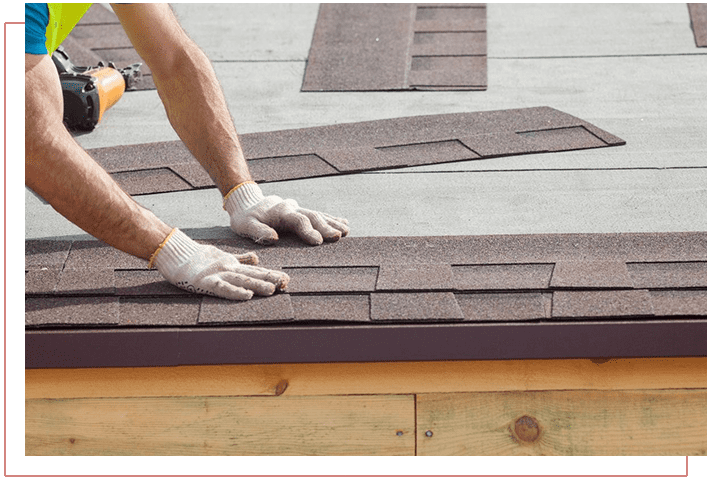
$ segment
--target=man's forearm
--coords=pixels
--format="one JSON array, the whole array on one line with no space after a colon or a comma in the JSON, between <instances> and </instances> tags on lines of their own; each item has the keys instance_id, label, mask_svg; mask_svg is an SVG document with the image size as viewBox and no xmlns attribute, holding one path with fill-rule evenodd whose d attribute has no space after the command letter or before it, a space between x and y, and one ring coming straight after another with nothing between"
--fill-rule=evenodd
<instances>
[{"instance_id":1,"label":"man's forearm","mask_svg":"<svg viewBox=\"0 0 709 479\"><path fill-rule=\"evenodd\" d=\"M148 259L170 232L171 228L158 219L153 213L138 204L118 186L110 176L93 161L79 145L72 146L73 139L60 139L55 143L34 148L26 157L25 175L27 185L51 204L54 209L69 220L93 236L125 252L143 258Z\"/></svg>"},{"instance_id":2,"label":"man's forearm","mask_svg":"<svg viewBox=\"0 0 709 479\"><path fill-rule=\"evenodd\" d=\"M49 56L26 55L25 122L25 172L26 184L47 201L61 214L90 234L123 251L147 260L172 229L156 217L153 213L139 205L117 185L113 179L78 145L62 124L62 111L61 90L55 68Z\"/></svg>"},{"instance_id":3,"label":"man's forearm","mask_svg":"<svg viewBox=\"0 0 709 479\"><path fill-rule=\"evenodd\" d=\"M251 179L241 148L238 137L221 88L210 62L204 53L189 40L182 48L169 75L154 75L154 80L172 126L189 149L210 175L223 195L236 185Z\"/></svg>"}]
</instances>

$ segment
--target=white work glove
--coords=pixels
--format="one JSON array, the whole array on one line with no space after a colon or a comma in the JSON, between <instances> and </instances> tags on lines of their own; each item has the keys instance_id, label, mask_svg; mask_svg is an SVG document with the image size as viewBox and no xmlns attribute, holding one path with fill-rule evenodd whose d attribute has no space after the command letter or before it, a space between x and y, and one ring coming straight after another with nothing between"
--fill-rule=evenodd
<instances>
[{"instance_id":1,"label":"white work glove","mask_svg":"<svg viewBox=\"0 0 709 479\"><path fill-rule=\"evenodd\" d=\"M225 197L224 208L230 215L230 227L238 235L250 238L260 244L272 244L279 239L277 231L286 231L293 232L309 245L320 245L323 241L334 242L347 235L349 231L346 219L334 217L330 215L302 208L292 199L284 200L277 196L264 196L259 186L253 182L245 182L231 190Z\"/></svg>"},{"instance_id":2,"label":"white work glove","mask_svg":"<svg viewBox=\"0 0 709 479\"><path fill-rule=\"evenodd\" d=\"M277 290L284 290L290 278L285 273L254 266L259 260L253 252L240 255L229 254L213 246L200 244L192 240L176 227L151 258L149 266L155 265L160 273L172 284L188 291L234 300L248 300L255 294L263 296L270 296Z\"/></svg>"}]
</instances>

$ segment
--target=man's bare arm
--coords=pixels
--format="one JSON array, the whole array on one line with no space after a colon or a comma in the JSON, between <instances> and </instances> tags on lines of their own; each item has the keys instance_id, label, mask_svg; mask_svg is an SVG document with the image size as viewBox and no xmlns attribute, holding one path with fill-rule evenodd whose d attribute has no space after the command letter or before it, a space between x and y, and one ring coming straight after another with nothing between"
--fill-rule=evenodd
<instances>
[{"instance_id":1,"label":"man's bare arm","mask_svg":"<svg viewBox=\"0 0 709 479\"><path fill-rule=\"evenodd\" d=\"M117 185L113 179L78 145L63 124L63 101L61 87L55 67L49 55L37 55L25 54L25 61L25 152L25 165L26 185L46 200L62 215L95 237L121 250L136 256L147 259L171 231L170 227L158 219L153 213L139 205Z\"/></svg>"},{"instance_id":2,"label":"man's bare arm","mask_svg":"<svg viewBox=\"0 0 709 479\"><path fill-rule=\"evenodd\" d=\"M230 215L230 226L235 233L250 238L259 243L270 244L278 240L278 231L293 231L308 244L317 245L325 241L336 241L350 232L346 220L300 207L294 200L285 200L275 196L264 197L260 187L252 181L223 93L211 64L207 57L182 29L169 6L164 4L112 4L114 10L139 55L143 58L152 72L154 80L172 126L189 149L210 175L224 197L224 207Z\"/></svg>"},{"instance_id":3,"label":"man's bare arm","mask_svg":"<svg viewBox=\"0 0 709 479\"><path fill-rule=\"evenodd\" d=\"M168 4L112 4L113 9L136 50L150 68L159 95L165 107L170 123L185 144L210 175L224 196L235 186L251 179L231 116L228 111L223 93L209 60L199 47L186 35Z\"/></svg>"}]
</instances>

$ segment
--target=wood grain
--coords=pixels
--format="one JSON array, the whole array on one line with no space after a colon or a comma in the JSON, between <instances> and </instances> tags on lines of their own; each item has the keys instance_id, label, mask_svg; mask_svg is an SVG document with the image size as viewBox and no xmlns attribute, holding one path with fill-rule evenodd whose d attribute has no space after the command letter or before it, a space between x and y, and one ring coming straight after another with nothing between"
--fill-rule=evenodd
<instances>
[{"instance_id":1,"label":"wood grain","mask_svg":"<svg viewBox=\"0 0 709 479\"><path fill-rule=\"evenodd\" d=\"M143 397L264 395L300 396L338 394L405 394L441 392L509 391L586 389L597 390L691 388L706 388L706 357L698 358L643 358L596 361L586 359L564 360L454 361L425 362L240 365L167 367L159 368L35 369L26 371L25 395L26 399L45 398Z\"/></svg>"},{"instance_id":2,"label":"wood grain","mask_svg":"<svg viewBox=\"0 0 709 479\"><path fill-rule=\"evenodd\" d=\"M330 396L324 397L211 397L26 400L25 455L414 455L414 396Z\"/></svg>"},{"instance_id":3,"label":"wood grain","mask_svg":"<svg viewBox=\"0 0 709 479\"><path fill-rule=\"evenodd\" d=\"M443 394L425 394L417 396L417 452L421 455L706 455L707 434L706 423L706 389L687 390L584 391L541 391Z\"/></svg>"}]
</instances>

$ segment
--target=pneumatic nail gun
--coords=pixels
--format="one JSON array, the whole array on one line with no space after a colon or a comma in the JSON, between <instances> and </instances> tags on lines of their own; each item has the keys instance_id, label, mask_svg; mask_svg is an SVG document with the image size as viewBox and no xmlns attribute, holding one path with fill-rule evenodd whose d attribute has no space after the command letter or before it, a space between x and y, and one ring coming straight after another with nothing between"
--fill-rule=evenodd
<instances>
[{"instance_id":1,"label":"pneumatic nail gun","mask_svg":"<svg viewBox=\"0 0 709 479\"><path fill-rule=\"evenodd\" d=\"M104 113L118 101L126 90L133 89L140 78L140 71L141 63L136 63L119 70L112 61L107 64L100 62L95 67L79 67L73 64L64 48L60 46L51 56L59 74L63 94L64 106L64 122L69 129L75 130L92 131L101 120Z\"/></svg>"}]
</instances>

